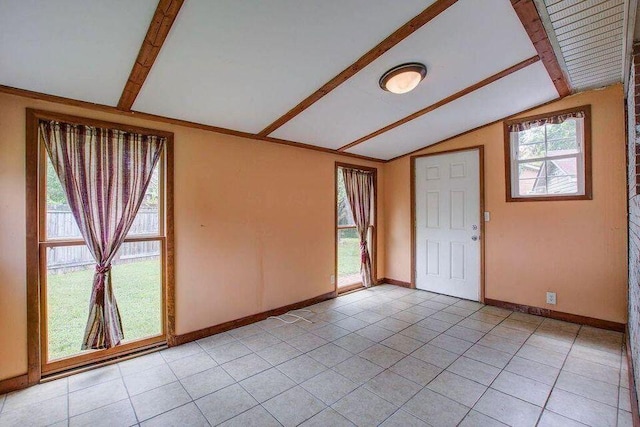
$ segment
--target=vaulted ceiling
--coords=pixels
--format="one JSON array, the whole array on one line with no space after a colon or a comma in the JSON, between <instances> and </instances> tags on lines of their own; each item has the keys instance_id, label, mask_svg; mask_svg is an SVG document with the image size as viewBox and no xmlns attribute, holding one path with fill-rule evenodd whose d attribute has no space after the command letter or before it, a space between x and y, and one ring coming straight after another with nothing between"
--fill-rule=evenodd
<instances>
[{"instance_id":1,"label":"vaulted ceiling","mask_svg":"<svg viewBox=\"0 0 640 427\"><path fill-rule=\"evenodd\" d=\"M275 0L267 1L242 0L59 0L46 2L33 0L0 0L0 86L15 88L205 125L230 133L384 160L388 160L568 94L572 91L622 80L624 49L622 24L616 20L623 14L623 0L405 0L327 0L317 1ZM377 82L385 71L406 61L426 64L428 75L415 91L400 96L381 90Z\"/></svg>"}]
</instances>

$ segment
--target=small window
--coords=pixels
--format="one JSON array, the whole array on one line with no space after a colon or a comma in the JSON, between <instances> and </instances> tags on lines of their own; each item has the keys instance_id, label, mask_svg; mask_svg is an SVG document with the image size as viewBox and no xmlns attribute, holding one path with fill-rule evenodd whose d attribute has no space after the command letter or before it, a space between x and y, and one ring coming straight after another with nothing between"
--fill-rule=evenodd
<instances>
[{"instance_id":1,"label":"small window","mask_svg":"<svg viewBox=\"0 0 640 427\"><path fill-rule=\"evenodd\" d=\"M591 192L590 105L573 109L543 115L513 120L505 122L505 151L507 158L506 171L507 201L580 200L592 198Z\"/></svg>"}]
</instances>

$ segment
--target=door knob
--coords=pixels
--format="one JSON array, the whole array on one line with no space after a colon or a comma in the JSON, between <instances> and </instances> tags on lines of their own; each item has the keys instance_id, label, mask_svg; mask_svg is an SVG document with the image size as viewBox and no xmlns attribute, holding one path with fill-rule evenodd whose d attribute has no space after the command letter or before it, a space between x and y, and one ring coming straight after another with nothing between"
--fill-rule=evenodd
<instances>
[{"instance_id":1,"label":"door knob","mask_svg":"<svg viewBox=\"0 0 640 427\"><path fill-rule=\"evenodd\" d=\"M470 238L474 241L476 241L480 238L479 237L474 235L475 236L473 236Z\"/></svg>"}]
</instances>

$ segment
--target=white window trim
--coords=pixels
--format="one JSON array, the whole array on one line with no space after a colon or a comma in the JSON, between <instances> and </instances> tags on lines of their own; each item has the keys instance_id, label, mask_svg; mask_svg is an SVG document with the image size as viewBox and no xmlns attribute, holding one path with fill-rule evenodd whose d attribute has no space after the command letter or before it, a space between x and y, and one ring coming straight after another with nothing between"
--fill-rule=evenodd
<instances>
[{"instance_id":1,"label":"white window trim","mask_svg":"<svg viewBox=\"0 0 640 427\"><path fill-rule=\"evenodd\" d=\"M546 197L551 198L555 197L559 198L575 196L583 196L586 194L585 185L586 178L585 173L585 155L584 132L584 118L575 118L576 124L576 135L579 152L575 154L569 154L554 156L547 156L530 159L518 159L518 132L510 132L510 152L511 184L511 197L521 199ZM523 163L529 163L535 161L547 161L561 159L565 158L576 158L577 164L577 169L576 173L578 188L578 192L568 193L549 193L519 194L519 165ZM547 144L546 131L545 129L545 145Z\"/></svg>"}]
</instances>

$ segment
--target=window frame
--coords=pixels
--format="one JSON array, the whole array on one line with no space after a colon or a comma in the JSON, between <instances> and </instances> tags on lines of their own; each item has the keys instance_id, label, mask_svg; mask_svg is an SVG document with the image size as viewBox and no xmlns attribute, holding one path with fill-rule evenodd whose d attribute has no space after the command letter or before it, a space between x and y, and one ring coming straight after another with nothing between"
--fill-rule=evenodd
<instances>
[{"instance_id":1,"label":"window frame","mask_svg":"<svg viewBox=\"0 0 640 427\"><path fill-rule=\"evenodd\" d=\"M504 141L506 202L556 201L593 200L592 187L592 158L591 135L591 105L584 105L577 107L531 116L508 120L503 121ZM582 123L582 153L575 157L583 157L583 174L584 178L582 184L578 180L578 189L582 186L584 190L584 194L563 194L553 195L549 194L529 196L513 196L514 177L518 177L516 169L520 162L514 155L511 133L509 130L509 126L514 124L547 118L568 113L583 112L584 116ZM550 159L546 157L538 161L545 161ZM531 159L527 161L532 161L536 159Z\"/></svg>"},{"instance_id":2,"label":"window frame","mask_svg":"<svg viewBox=\"0 0 640 427\"><path fill-rule=\"evenodd\" d=\"M169 132L33 109L26 109L26 192L27 256L28 380L29 384L37 383L43 376L81 367L159 346L172 345L175 339L175 298L173 254L174 243L173 236L173 133ZM46 251L48 247L86 245L81 237L51 238L47 236L46 223L46 169L48 156L39 136L39 120L53 120L80 125L115 129L136 133L151 134L166 138L166 143L157 166L159 175L159 226L158 233L144 235L128 234L123 243L157 241L160 246L160 256L162 291L162 331L160 335L129 341L110 349L92 351L58 359L48 360L47 338L46 287L47 270L46 261Z\"/></svg>"}]
</instances>

